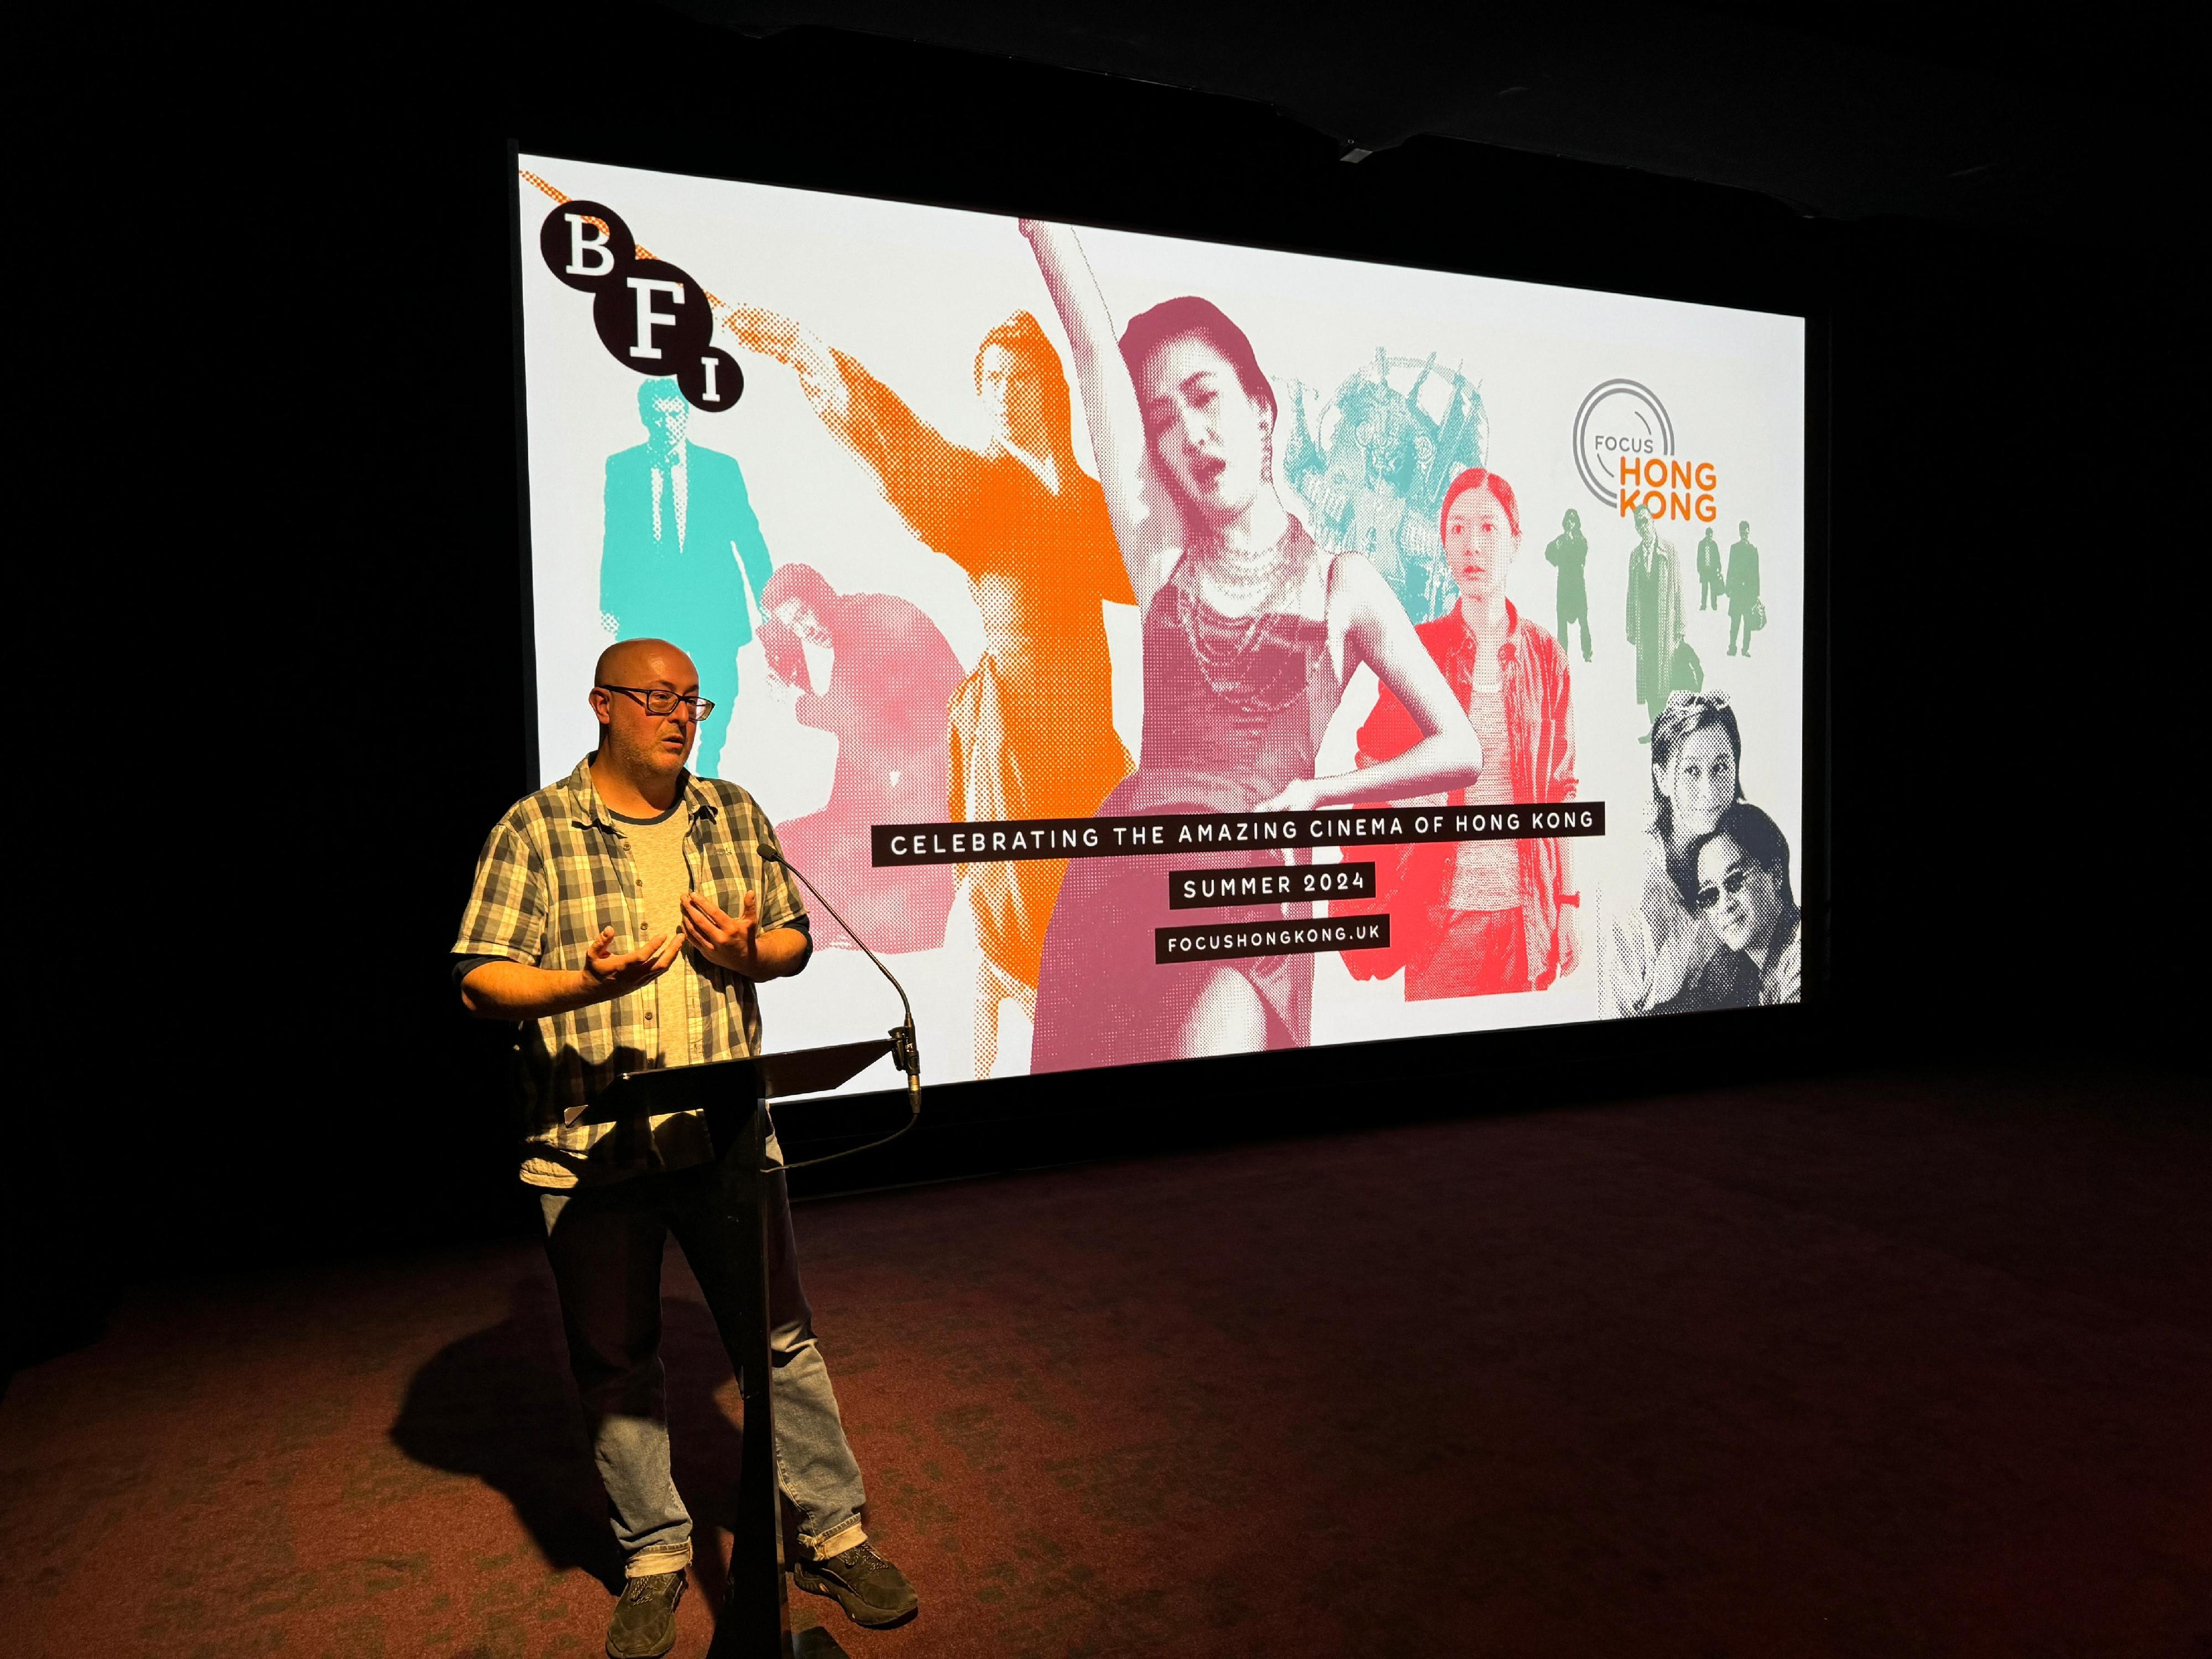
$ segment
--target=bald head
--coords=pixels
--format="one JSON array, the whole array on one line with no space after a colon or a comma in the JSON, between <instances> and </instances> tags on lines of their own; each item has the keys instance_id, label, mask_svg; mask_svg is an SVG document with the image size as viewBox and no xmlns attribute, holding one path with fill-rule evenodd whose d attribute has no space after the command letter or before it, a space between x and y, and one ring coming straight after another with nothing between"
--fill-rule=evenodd
<instances>
[{"instance_id":1,"label":"bald head","mask_svg":"<svg viewBox=\"0 0 2212 1659\"><path fill-rule=\"evenodd\" d=\"M678 690L696 690L697 672L687 654L668 641L647 637L617 641L605 649L597 660L592 678L595 684L648 687L661 684Z\"/></svg>"},{"instance_id":2,"label":"bald head","mask_svg":"<svg viewBox=\"0 0 2212 1659\"><path fill-rule=\"evenodd\" d=\"M608 770L644 800L662 807L672 799L696 737L699 716L695 707L676 700L697 696L698 672L686 653L668 641L639 637L607 647L597 661L590 702L600 728L600 744L593 766L603 792L612 787ZM665 713L653 712L657 693L669 704Z\"/></svg>"}]
</instances>

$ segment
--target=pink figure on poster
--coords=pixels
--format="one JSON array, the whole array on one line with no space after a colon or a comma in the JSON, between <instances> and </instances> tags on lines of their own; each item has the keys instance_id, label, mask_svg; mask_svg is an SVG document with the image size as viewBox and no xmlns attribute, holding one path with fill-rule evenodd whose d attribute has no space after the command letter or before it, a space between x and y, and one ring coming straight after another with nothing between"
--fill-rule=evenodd
<instances>
[{"instance_id":1,"label":"pink figure on poster","mask_svg":"<svg viewBox=\"0 0 2212 1659\"><path fill-rule=\"evenodd\" d=\"M816 569L798 562L780 568L763 593L762 643L775 678L798 693L794 711L800 724L832 733L839 744L830 799L821 811L777 826L782 848L880 953L941 948L955 893L956 872L950 865L878 868L870 862L870 830L874 823L934 822L945 815L951 769L946 707L963 678L961 665L942 633L918 607L896 596L872 593L838 594ZM811 919L817 945L851 947L848 935L824 913Z\"/></svg>"},{"instance_id":2,"label":"pink figure on poster","mask_svg":"<svg viewBox=\"0 0 2212 1659\"><path fill-rule=\"evenodd\" d=\"M1245 332L1210 301L1186 295L1152 305L1118 331L1073 229L1025 221L1021 224L1068 334L1109 514L1142 617L1143 724L1139 766L1102 805L1105 816L1297 811L1359 799L1367 782L1396 796L1451 790L1475 782L1483 764L1475 735L1391 589L1364 558L1323 552L1282 501L1273 464L1277 398ZM1033 1072L1304 1046L1311 1040L1313 957L1289 952L1199 963L1156 960L1156 929L1179 921L1281 923L1311 915L1304 902L1225 908L1198 918L1168 906L1168 860L1142 855L1072 860L1044 939L1032 1056ZM1373 774L1316 775L1322 739L1350 676L1364 664L1413 713L1420 737ZM1210 851L1176 855L1176 867L1200 869L1257 862L1249 853Z\"/></svg>"},{"instance_id":3,"label":"pink figure on poster","mask_svg":"<svg viewBox=\"0 0 2212 1659\"><path fill-rule=\"evenodd\" d=\"M1112 671L1103 607L1133 602L1099 484L1076 461L1071 397L1057 350L1030 313L1018 311L984 335L972 363L973 384L990 437L980 450L952 440L846 353L830 348L791 319L752 305L734 307L726 325L747 349L790 366L817 416L874 480L915 538L966 574L983 629L985 649L954 696L949 713L952 763L948 819L969 822L1091 816L1131 767L1113 720ZM1043 935L1066 868L1063 860L983 860L957 867L972 908L979 951L973 1026L975 1076L990 1077L998 1063L1000 1014L1009 1001L1032 1020Z\"/></svg>"}]
</instances>

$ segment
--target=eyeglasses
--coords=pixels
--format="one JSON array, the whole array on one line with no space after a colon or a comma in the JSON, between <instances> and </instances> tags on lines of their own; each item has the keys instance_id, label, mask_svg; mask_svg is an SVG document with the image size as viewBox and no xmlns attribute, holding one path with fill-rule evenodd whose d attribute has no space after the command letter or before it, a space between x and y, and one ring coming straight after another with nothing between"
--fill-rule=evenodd
<instances>
[{"instance_id":1,"label":"eyeglasses","mask_svg":"<svg viewBox=\"0 0 2212 1659\"><path fill-rule=\"evenodd\" d=\"M594 689L623 693L639 701L650 714L664 717L674 713L679 704L684 705L693 720L702 721L711 714L715 704L710 700L659 688L640 688L601 684Z\"/></svg>"},{"instance_id":2,"label":"eyeglasses","mask_svg":"<svg viewBox=\"0 0 2212 1659\"><path fill-rule=\"evenodd\" d=\"M1709 910L1717 906L1724 895L1732 898L1739 895L1748 878L1759 866L1753 865L1743 865L1732 869L1723 877L1718 885L1708 885L1699 888L1696 895L1696 904L1699 910Z\"/></svg>"}]
</instances>

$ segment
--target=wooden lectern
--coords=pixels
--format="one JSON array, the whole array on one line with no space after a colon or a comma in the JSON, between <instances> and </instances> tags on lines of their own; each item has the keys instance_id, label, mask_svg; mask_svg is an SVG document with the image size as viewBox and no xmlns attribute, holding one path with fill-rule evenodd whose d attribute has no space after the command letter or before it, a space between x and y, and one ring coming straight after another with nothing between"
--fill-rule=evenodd
<instances>
[{"instance_id":1,"label":"wooden lectern","mask_svg":"<svg viewBox=\"0 0 2212 1659\"><path fill-rule=\"evenodd\" d=\"M751 1241L752 1265L738 1273L734 1305L712 1309L740 1386L744 1413L742 1459L726 1596L709 1653L713 1659L790 1659L796 1653L790 1629L769 1387L770 1363L765 1233L767 1182L781 1178L781 1171L767 1166L768 1101L834 1089L896 1048L893 1037L728 1060L626 1073L577 1115L576 1122L611 1122L696 1109L703 1113L718 1163L718 1203L726 1206L736 1237Z\"/></svg>"}]
</instances>

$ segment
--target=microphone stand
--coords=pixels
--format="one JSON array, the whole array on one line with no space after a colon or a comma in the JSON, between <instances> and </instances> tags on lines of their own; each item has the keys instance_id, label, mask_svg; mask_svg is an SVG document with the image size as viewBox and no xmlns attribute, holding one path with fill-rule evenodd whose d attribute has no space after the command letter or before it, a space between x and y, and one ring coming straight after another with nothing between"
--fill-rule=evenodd
<instances>
[{"instance_id":1,"label":"microphone stand","mask_svg":"<svg viewBox=\"0 0 2212 1659\"><path fill-rule=\"evenodd\" d=\"M921 1112L921 1086L918 1040L910 1002L901 983L809 878L775 848L763 846L758 850L763 860L781 865L805 888L897 992L905 1017L902 1024L889 1031L894 1065L906 1075L909 1103L909 1118L894 1134L830 1157L843 1157L884 1145L913 1127ZM787 1170L831 1160L829 1157L785 1166Z\"/></svg>"}]
</instances>

